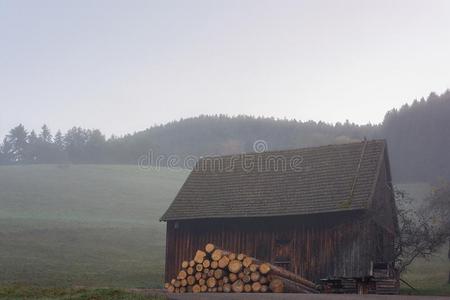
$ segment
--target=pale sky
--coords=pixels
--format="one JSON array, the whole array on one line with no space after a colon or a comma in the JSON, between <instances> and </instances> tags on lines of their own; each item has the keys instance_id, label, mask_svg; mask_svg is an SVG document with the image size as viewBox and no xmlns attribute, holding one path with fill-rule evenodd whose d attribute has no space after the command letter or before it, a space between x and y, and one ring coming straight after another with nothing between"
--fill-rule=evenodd
<instances>
[{"instance_id":1,"label":"pale sky","mask_svg":"<svg viewBox=\"0 0 450 300\"><path fill-rule=\"evenodd\" d=\"M65 130L75 125L87 128L98 128L107 134L121 134L145 129L152 125L202 114L247 114L333 122L349 120L358 123L381 122L386 111L434 91L440 94L450 87L450 1L362 1L260 1L213 1L120 1L104 0L42 1L0 0L0 137L20 122L30 129L36 129L46 122L54 131L58 128Z\"/></svg>"}]
</instances>

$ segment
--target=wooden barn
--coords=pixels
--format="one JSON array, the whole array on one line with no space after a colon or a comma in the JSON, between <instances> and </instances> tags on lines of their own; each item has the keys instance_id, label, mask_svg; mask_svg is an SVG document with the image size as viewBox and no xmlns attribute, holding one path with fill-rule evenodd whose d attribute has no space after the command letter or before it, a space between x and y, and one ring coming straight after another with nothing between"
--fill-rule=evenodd
<instances>
[{"instance_id":1,"label":"wooden barn","mask_svg":"<svg viewBox=\"0 0 450 300\"><path fill-rule=\"evenodd\" d=\"M266 152L206 158L201 159L191 173L161 220L167 222L165 280L175 276L182 261L193 257L195 251L210 242L237 253L244 253L285 268L315 282L325 279L347 278L356 281L365 282L375 274L377 266L389 269L394 260L394 242L399 232L386 143L383 139L362 142L283 151Z\"/></svg>"}]
</instances>

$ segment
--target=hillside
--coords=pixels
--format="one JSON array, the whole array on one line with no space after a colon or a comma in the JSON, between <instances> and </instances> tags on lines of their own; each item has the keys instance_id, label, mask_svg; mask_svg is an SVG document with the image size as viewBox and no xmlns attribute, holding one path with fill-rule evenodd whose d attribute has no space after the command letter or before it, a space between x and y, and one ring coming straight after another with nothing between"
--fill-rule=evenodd
<instances>
[{"instance_id":1,"label":"hillside","mask_svg":"<svg viewBox=\"0 0 450 300\"><path fill-rule=\"evenodd\" d=\"M332 124L322 122L289 120L246 116L231 117L222 115L216 116L201 116L177 121L154 127L122 137L112 137L108 139L98 130L91 130L75 127L63 134L58 131L53 137L48 127L44 126L40 133L29 132L22 126L14 127L0 147L0 164L69 163L135 164L143 158L147 164L165 166L169 164L185 167L192 167L192 162L186 166L182 161L187 157L197 159L201 156L251 152L255 141L264 140L268 150L289 149L355 141L364 139L381 138L387 139L391 161L393 177L396 182L405 182L418 181L433 182L440 178L450 178L450 159L447 153L450 148L450 139L448 135L450 128L450 91L439 96L433 93L427 98L388 112L380 125L357 125L349 122ZM168 162L170 155L176 159Z\"/></svg>"},{"instance_id":2,"label":"hillside","mask_svg":"<svg viewBox=\"0 0 450 300\"><path fill-rule=\"evenodd\" d=\"M187 171L151 170L141 170L137 166L75 165L66 166L48 165L35 165L31 166L0 166L0 264L2 268L0 275L0 283L15 282L43 285L70 286L82 285L91 286L155 286L161 283L163 271L164 235L164 223L157 221L173 198L187 175Z\"/></svg>"},{"instance_id":3,"label":"hillside","mask_svg":"<svg viewBox=\"0 0 450 300\"><path fill-rule=\"evenodd\" d=\"M157 155L166 155L173 154L183 157L190 155L197 157L208 155L229 154L255 151L252 144L259 139L265 141L269 150L290 149L356 141L365 139L382 138L387 139L394 182L434 182L440 178L450 179L450 157L448 153L450 146L450 90L439 96L433 93L426 99L415 100L411 105L406 104L399 109L393 109L387 112L381 124L358 125L349 122L332 124L310 121L283 120L270 118L256 118L245 116L232 117L222 116L203 116L182 120L142 131L114 141L115 148L123 148L133 145L137 153L144 153L150 149Z\"/></svg>"}]
</instances>

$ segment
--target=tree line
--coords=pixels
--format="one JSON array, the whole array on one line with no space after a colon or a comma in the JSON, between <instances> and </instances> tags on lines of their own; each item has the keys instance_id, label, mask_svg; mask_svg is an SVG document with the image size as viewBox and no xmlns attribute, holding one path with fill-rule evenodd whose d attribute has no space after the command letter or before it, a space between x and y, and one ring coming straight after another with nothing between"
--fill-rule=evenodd
<instances>
[{"instance_id":1,"label":"tree line","mask_svg":"<svg viewBox=\"0 0 450 300\"><path fill-rule=\"evenodd\" d=\"M176 155L182 158L188 155L198 157L209 155L232 154L253 151L253 143L257 140L264 140L268 146L268 150L276 150L355 141L360 140L363 136L371 134L377 126L371 125L361 126L349 123L331 125L321 122L301 122L290 120L279 120L271 118L257 118L246 116L231 117L221 115L217 116L200 116L153 127L143 131L121 137L113 137L107 138L97 129L85 129L75 126L63 134L59 129L54 135L45 123L37 134L34 130L29 131L21 124L11 129L3 140L0 149L0 164L72 163L76 164L97 163L107 163L132 164L137 163L140 156L145 155L151 150L153 154L163 156Z\"/></svg>"},{"instance_id":2,"label":"tree line","mask_svg":"<svg viewBox=\"0 0 450 300\"><path fill-rule=\"evenodd\" d=\"M0 164L22 164L45 163L99 163L106 145L106 140L104 135L98 130L89 130L75 127L67 131L64 135L58 130L54 136L52 134L48 126L44 124L38 134L33 130L28 132L22 124L11 129L3 140L0 149Z\"/></svg>"},{"instance_id":3,"label":"tree line","mask_svg":"<svg viewBox=\"0 0 450 300\"><path fill-rule=\"evenodd\" d=\"M181 159L189 155L194 157L249 152L253 151L253 143L257 140L264 140L268 146L268 150L288 149L357 141L364 139L387 138L393 174L396 181L434 181L439 177L450 178L450 101L450 91L439 96L433 93L427 98L388 112L381 124L358 125L347 121L343 123L330 124L322 122L279 119L245 116L229 117L224 115L202 116L172 122L120 137L107 137L99 130L74 127L64 133L58 131L53 135L48 126L43 125L39 132L29 131L21 124L11 129L2 142L0 148L0 164L66 163L83 164L88 163L111 164L136 164L141 156L151 152L155 156L177 155Z\"/></svg>"}]
</instances>

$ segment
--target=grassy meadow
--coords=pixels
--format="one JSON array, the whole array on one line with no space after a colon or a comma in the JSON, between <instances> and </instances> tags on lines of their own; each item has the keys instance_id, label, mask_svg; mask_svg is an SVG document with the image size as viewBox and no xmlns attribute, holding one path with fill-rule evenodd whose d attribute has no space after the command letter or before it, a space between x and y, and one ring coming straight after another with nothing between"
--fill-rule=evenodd
<instances>
[{"instance_id":1,"label":"grassy meadow","mask_svg":"<svg viewBox=\"0 0 450 300\"><path fill-rule=\"evenodd\" d=\"M0 166L0 280L1 284L21 283L41 286L156 287L161 285L163 276L165 223L159 222L159 218L176 194L188 173L187 171L160 169L140 169L136 166L102 165L36 165L32 166Z\"/></svg>"},{"instance_id":2,"label":"grassy meadow","mask_svg":"<svg viewBox=\"0 0 450 300\"><path fill-rule=\"evenodd\" d=\"M449 259L447 257L448 246L441 248L441 251L429 259L417 259L414 263L402 277L409 283L419 291L412 290L404 284L402 287L402 292L406 294L437 295L445 295L450 296L450 285L447 281L449 275L450 265Z\"/></svg>"},{"instance_id":3,"label":"grassy meadow","mask_svg":"<svg viewBox=\"0 0 450 300\"><path fill-rule=\"evenodd\" d=\"M132 290L128 290L112 288L47 288L31 286L11 285L12 286L0 287L0 299L15 300L31 299L36 300L163 300L167 298L164 295L150 292L148 293L137 292Z\"/></svg>"},{"instance_id":4,"label":"grassy meadow","mask_svg":"<svg viewBox=\"0 0 450 300\"><path fill-rule=\"evenodd\" d=\"M161 287L163 278L165 223L159 222L159 218L175 196L188 174L186 170L150 169L140 169L136 166L108 165L34 165L30 166L0 166L0 287L0 298L21 299L19 295L24 286L34 286L44 299L91 299L89 295L96 299L115 299L111 293L122 299L147 299L118 290L86 290L76 287L147 288ZM443 294L450 295L450 288L446 282L450 266L445 249L429 261L418 260L404 277L422 293ZM430 191L427 184L405 184L398 186L420 200ZM48 291L41 287L54 287ZM408 294L408 289L404 286L403 291Z\"/></svg>"}]
</instances>

